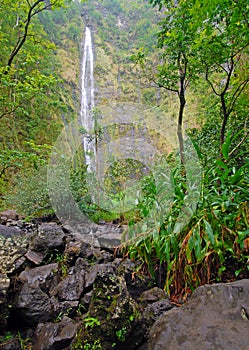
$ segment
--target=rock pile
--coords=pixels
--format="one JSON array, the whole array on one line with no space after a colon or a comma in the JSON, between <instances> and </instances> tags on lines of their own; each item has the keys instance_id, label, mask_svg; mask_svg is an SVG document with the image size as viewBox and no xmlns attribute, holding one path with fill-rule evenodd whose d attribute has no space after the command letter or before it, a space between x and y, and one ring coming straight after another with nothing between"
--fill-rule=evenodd
<instances>
[{"instance_id":1,"label":"rock pile","mask_svg":"<svg viewBox=\"0 0 249 350\"><path fill-rule=\"evenodd\" d=\"M78 349L117 349L136 349L145 343L149 328L160 314L173 307L167 297L164 291L154 286L154 281L150 277L137 273L137 264L120 256L114 256L111 246L112 235L104 248L92 245L77 233L69 232L56 223L40 223L31 233L15 226L0 225L1 274L0 285L0 305L1 311L0 322L2 337L2 343L0 349L21 349L20 335L23 340L29 340L33 350ZM4 340L5 331L10 331L14 334L20 334L8 340Z\"/></svg>"},{"instance_id":2,"label":"rock pile","mask_svg":"<svg viewBox=\"0 0 249 350\"><path fill-rule=\"evenodd\" d=\"M74 232L64 228L53 222L30 225L22 223L17 217L4 219L0 225L0 313L0 350L18 350L23 348L37 350L118 349L141 350L200 349L207 350L214 349L235 350L248 349L249 319L249 279L231 283L210 285L199 287L183 307L175 307L170 301L163 290L157 287L151 277L138 273L138 264L114 254L113 247L117 239L117 231L113 242L113 233L110 227L110 240L105 228L105 239L106 245L102 246L95 239L91 241L86 236L84 229Z\"/></svg>"}]
</instances>

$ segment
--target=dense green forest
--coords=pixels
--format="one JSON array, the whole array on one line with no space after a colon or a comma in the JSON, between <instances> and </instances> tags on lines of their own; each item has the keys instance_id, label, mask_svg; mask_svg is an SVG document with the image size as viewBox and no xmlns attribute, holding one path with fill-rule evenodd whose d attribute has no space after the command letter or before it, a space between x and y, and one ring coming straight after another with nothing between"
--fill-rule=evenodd
<instances>
[{"instance_id":1,"label":"dense green forest","mask_svg":"<svg viewBox=\"0 0 249 350\"><path fill-rule=\"evenodd\" d=\"M8 1L1 1L1 37L1 101L0 105L1 151L0 186L1 206L15 206L26 214L30 212L32 206L36 212L44 210L48 205L46 191L44 187L46 176L44 167L47 161L51 148L63 125L77 116L79 92L78 85L80 67L78 63L80 59L80 40L75 40L75 35L82 36L83 24L80 17L80 4L76 3L71 7L64 2L55 0L51 2L37 1L28 2ZM12 189L13 194L19 193L13 200L11 196L6 199L6 193L10 194ZM32 193L31 197L24 200L25 193Z\"/></svg>"},{"instance_id":2,"label":"dense green forest","mask_svg":"<svg viewBox=\"0 0 249 350\"><path fill-rule=\"evenodd\" d=\"M80 157L77 164L72 165L71 188L75 198L84 213L97 222L101 218L107 221L117 219L127 224L129 240L122 245L132 259L141 258L143 269L162 281L167 292L180 292L207 282L237 278L248 276L249 243L249 162L248 89L249 7L246 0L192 0L188 1L152 0L110 0L81 2L56 0L50 1L34 1L0 0L1 31L0 72L1 93L0 98L0 205L1 209L14 208L28 219L53 212L47 190L47 166L53 145L64 126L78 118L80 107L80 81L82 46L85 25L91 27L94 44L94 68L96 109L93 113L97 120L94 135L100 137L104 127L101 123L101 115L111 115L111 111L118 113L121 104L127 106L142 106L149 111L146 120L142 120L137 110L133 113L147 127L161 154L159 173L163 163L171 170L164 176L149 171L143 176L141 163L129 159L112 162L105 180L106 188L116 200L124 195L122 185L135 171L143 189L135 207L124 213L107 211L92 202L86 184L86 169ZM169 149L167 137L171 118L176 125L172 129L177 142L175 149ZM172 189L170 203L164 194L170 185ZM122 132L113 130L113 139L119 139Z\"/></svg>"}]
</instances>

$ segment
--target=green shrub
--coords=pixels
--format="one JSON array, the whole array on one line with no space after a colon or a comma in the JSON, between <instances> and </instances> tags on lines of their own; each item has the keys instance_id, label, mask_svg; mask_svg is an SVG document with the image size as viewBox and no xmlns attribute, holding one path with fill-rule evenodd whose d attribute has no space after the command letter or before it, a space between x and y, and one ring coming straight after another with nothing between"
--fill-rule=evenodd
<instances>
[{"instance_id":1,"label":"green shrub","mask_svg":"<svg viewBox=\"0 0 249 350\"><path fill-rule=\"evenodd\" d=\"M142 227L140 233L136 234L136 238L128 248L129 255L133 259L140 259L154 278L161 265L166 271L163 277L165 281L165 290L169 293L178 293L184 290L193 289L202 284L211 282L248 276L249 272L248 262L249 258L249 206L248 202L249 194L249 160L244 157L244 165L235 167L234 162L227 157L228 151L231 147L231 140L228 136L226 140L227 145L223 146L223 159L216 160L211 167L204 167L203 182L202 190L195 213L189 217L189 221L186 226L177 231L175 227L176 220L186 198L186 181L181 173L181 166L175 166L170 170L174 181L174 198L171 209L165 217L163 225L159 229L151 229L145 232ZM202 157L199 148L197 153ZM151 196L155 195L152 190Z\"/></svg>"},{"instance_id":2,"label":"green shrub","mask_svg":"<svg viewBox=\"0 0 249 350\"><path fill-rule=\"evenodd\" d=\"M50 204L49 199L47 188L47 170L45 166L35 169L28 169L21 171L15 176L12 187L9 192L5 196L5 206L7 207L14 208L22 215L30 217L34 217L43 215L48 214L53 212L52 208Z\"/></svg>"}]
</instances>

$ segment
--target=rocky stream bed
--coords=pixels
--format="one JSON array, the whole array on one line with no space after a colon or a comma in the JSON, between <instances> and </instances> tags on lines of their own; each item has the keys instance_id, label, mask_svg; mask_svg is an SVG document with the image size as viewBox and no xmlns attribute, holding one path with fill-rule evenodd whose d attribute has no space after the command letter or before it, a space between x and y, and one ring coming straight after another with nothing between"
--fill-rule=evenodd
<instances>
[{"instance_id":1,"label":"rocky stream bed","mask_svg":"<svg viewBox=\"0 0 249 350\"><path fill-rule=\"evenodd\" d=\"M116 226L104 225L83 225L76 230L64 227L55 222L44 222L26 223L18 218L16 212L8 211L0 214L0 350L32 349L37 350L71 350L78 349L93 350L97 349L110 350L114 349L141 350L231 350L249 350L249 280L244 279L239 281L200 286L187 301L181 306L171 303L163 289L159 288L151 277L138 272L139 264L125 258L114 249L120 242L121 229Z\"/></svg>"}]
</instances>

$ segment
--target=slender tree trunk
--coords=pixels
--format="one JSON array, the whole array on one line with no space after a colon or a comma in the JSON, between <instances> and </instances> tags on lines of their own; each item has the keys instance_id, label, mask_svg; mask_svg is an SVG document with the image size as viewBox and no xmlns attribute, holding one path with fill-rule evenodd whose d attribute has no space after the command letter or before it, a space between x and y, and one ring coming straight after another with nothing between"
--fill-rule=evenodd
<instances>
[{"instance_id":1,"label":"slender tree trunk","mask_svg":"<svg viewBox=\"0 0 249 350\"><path fill-rule=\"evenodd\" d=\"M222 151L222 145L224 144L225 140L225 136L226 128L228 120L229 114L227 113L227 109L225 99L225 92L227 91L225 91L220 95L220 99L222 108L222 124L220 132L220 156L223 161L224 159ZM217 181L218 188L218 192L221 193L221 182L220 177ZM223 170L220 166L220 170L222 171Z\"/></svg>"},{"instance_id":2,"label":"slender tree trunk","mask_svg":"<svg viewBox=\"0 0 249 350\"><path fill-rule=\"evenodd\" d=\"M220 134L220 153L221 157L223 157L222 152L222 145L224 144L225 140L225 133L228 120L229 115L227 111L226 105L225 98L224 94L221 94L220 97L222 107L222 111L223 117L221 129Z\"/></svg>"},{"instance_id":3,"label":"slender tree trunk","mask_svg":"<svg viewBox=\"0 0 249 350\"><path fill-rule=\"evenodd\" d=\"M183 117L184 108L186 103L185 97L184 82L184 77L182 77L180 83L181 84L180 87L179 95L180 105L178 117L178 121L177 134L179 143L180 153L181 163L184 164L185 162L184 148L183 135L182 129Z\"/></svg>"}]
</instances>

